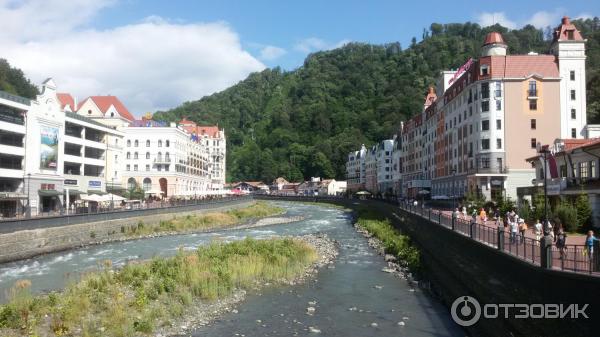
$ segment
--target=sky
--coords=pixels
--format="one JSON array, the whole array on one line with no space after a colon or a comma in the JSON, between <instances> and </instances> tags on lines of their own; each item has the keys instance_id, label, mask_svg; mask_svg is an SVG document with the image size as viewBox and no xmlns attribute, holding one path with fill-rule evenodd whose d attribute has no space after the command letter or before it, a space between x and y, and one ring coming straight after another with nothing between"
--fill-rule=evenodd
<instances>
[{"instance_id":1,"label":"sky","mask_svg":"<svg viewBox=\"0 0 600 337\"><path fill-rule=\"evenodd\" d=\"M402 46L408 46L412 37L421 38L423 30L432 23L475 22L483 26L499 23L513 29L529 24L541 28L556 26L564 15L577 18L600 16L600 1L576 0L567 1L541 0L466 1L320 0L287 1L277 0L160 1L154 0L0 0L0 58L6 58L12 65L21 68L36 85L51 76L61 92L70 92L80 100L92 95L117 95L137 117L146 113L175 107L183 102L200 98L222 90L242 80L250 73L277 66L289 71L299 67L309 53L339 47L351 41L367 42L379 44L399 41Z\"/></svg>"}]
</instances>

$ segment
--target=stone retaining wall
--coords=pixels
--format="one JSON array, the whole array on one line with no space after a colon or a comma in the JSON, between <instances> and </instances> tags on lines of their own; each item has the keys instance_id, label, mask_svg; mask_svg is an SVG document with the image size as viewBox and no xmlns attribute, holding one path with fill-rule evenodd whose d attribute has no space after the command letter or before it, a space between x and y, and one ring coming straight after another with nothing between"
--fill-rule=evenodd
<instances>
[{"instance_id":1,"label":"stone retaining wall","mask_svg":"<svg viewBox=\"0 0 600 337\"><path fill-rule=\"evenodd\" d=\"M5 234L0 234L0 263L24 259L43 254L65 250L92 244L118 240L126 237L127 229L137 225L142 222L146 225L153 225L165 220L169 220L190 214L198 214L222 211L245 207L253 203L253 201L248 201L239 204L222 206L215 204L216 208L174 213L168 213L103 221L31 230L26 230Z\"/></svg>"}]
</instances>

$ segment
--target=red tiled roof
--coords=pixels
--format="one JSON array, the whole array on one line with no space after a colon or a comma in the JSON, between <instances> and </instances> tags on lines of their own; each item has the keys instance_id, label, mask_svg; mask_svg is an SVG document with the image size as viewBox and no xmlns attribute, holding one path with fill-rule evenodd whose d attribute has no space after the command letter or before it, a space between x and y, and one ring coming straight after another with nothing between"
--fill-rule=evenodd
<instances>
[{"instance_id":1,"label":"red tiled roof","mask_svg":"<svg viewBox=\"0 0 600 337\"><path fill-rule=\"evenodd\" d=\"M218 137L218 133L219 131L218 126L198 126L197 129L198 135L207 135L214 138Z\"/></svg>"},{"instance_id":2,"label":"red tiled roof","mask_svg":"<svg viewBox=\"0 0 600 337\"><path fill-rule=\"evenodd\" d=\"M492 77L495 74L494 65L499 65L502 63L502 59L505 59L504 72L502 77L509 78L516 78L527 77L534 74L544 77L559 78L559 73L558 64L555 55L510 55L508 56L492 56Z\"/></svg>"},{"instance_id":3,"label":"red tiled roof","mask_svg":"<svg viewBox=\"0 0 600 337\"><path fill-rule=\"evenodd\" d=\"M565 139L564 142L564 150L571 150L575 148L577 148L592 142L593 141L597 139Z\"/></svg>"},{"instance_id":4,"label":"red tiled roof","mask_svg":"<svg viewBox=\"0 0 600 337\"><path fill-rule=\"evenodd\" d=\"M497 32L491 32L489 33L488 33L485 39L484 45L495 44L495 43L500 44L505 44L504 40L501 34Z\"/></svg>"},{"instance_id":5,"label":"red tiled roof","mask_svg":"<svg viewBox=\"0 0 600 337\"><path fill-rule=\"evenodd\" d=\"M565 16L562 19L561 24L555 29L553 38L554 42L559 41L584 41L584 40L579 31L575 26L575 25L570 22L569 17ZM572 32L572 39L569 39L569 32Z\"/></svg>"},{"instance_id":6,"label":"red tiled roof","mask_svg":"<svg viewBox=\"0 0 600 337\"><path fill-rule=\"evenodd\" d=\"M64 109L68 104L73 112L75 110L78 108L75 105L74 99L71 94L67 93L57 93L57 97L61 105L61 109Z\"/></svg>"},{"instance_id":7,"label":"red tiled roof","mask_svg":"<svg viewBox=\"0 0 600 337\"><path fill-rule=\"evenodd\" d=\"M135 118L133 116L123 104L116 96L90 96L89 99L91 99L101 111L104 115L107 112L111 105L114 106L118 113L124 118L132 122ZM81 102L84 103L87 99Z\"/></svg>"}]
</instances>

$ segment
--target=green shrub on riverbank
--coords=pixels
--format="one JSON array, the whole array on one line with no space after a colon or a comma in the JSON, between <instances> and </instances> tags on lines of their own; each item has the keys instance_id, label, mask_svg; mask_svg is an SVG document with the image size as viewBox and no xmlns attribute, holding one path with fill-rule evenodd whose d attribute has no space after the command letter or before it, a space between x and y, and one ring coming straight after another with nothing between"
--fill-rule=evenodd
<instances>
[{"instance_id":1,"label":"green shrub on riverbank","mask_svg":"<svg viewBox=\"0 0 600 337\"><path fill-rule=\"evenodd\" d=\"M270 216L283 213L284 209L273 205L269 203L259 201L250 206L238 209L235 209L223 212L211 212L198 215L188 215L170 220L166 221L162 221L157 225L151 226L141 222L134 226L127 228L127 234L131 236L140 236L163 232L182 232L194 230L206 229L223 227L237 224L250 219Z\"/></svg>"},{"instance_id":2,"label":"green shrub on riverbank","mask_svg":"<svg viewBox=\"0 0 600 337\"><path fill-rule=\"evenodd\" d=\"M409 237L401 234L393 227L388 219L383 219L380 215L365 209L358 209L358 225L366 230L382 242L386 253L395 255L399 261L405 261L410 270L414 271L418 270L420 263L420 255L418 249L412 245Z\"/></svg>"},{"instance_id":3,"label":"green shrub on riverbank","mask_svg":"<svg viewBox=\"0 0 600 337\"><path fill-rule=\"evenodd\" d=\"M64 292L34 297L29 294L27 281L22 281L13 288L10 302L0 307L0 336L34 335L121 336L132 336L149 334L160 326L168 326L190 306L195 299L213 300L230 294L235 288L250 288L258 282L279 282L292 279L303 273L306 268L317 259L316 251L305 243L291 239L256 240L247 239L227 244L216 243L200 248L194 253L185 253L181 250L173 258L158 258L142 263L130 264L118 271L110 270L110 262L106 262L103 270L85 275L80 282L70 285Z\"/></svg>"}]
</instances>

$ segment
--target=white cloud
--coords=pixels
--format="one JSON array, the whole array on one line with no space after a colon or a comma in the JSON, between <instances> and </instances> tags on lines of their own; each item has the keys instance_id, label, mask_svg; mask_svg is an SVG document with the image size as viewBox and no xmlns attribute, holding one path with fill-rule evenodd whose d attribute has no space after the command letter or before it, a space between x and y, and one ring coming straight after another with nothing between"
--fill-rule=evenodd
<instances>
[{"instance_id":1,"label":"white cloud","mask_svg":"<svg viewBox=\"0 0 600 337\"><path fill-rule=\"evenodd\" d=\"M294 49L301 52L308 53L321 50L328 50L337 48L342 46L350 42L350 40L346 39L341 40L335 43L329 43L322 39L314 37L310 37L302 40L297 43L294 47Z\"/></svg>"},{"instance_id":2,"label":"white cloud","mask_svg":"<svg viewBox=\"0 0 600 337\"><path fill-rule=\"evenodd\" d=\"M87 23L100 9L113 4L113 1L79 0L72 2L56 0L30 0L20 6L11 0L0 0L0 10L2 57L23 70L34 82L39 83L47 77L54 77L60 91L70 92L81 99L91 95L102 95L109 94L118 96L133 113L139 116L146 112L174 107L184 101L196 99L226 88L244 78L251 72L258 71L266 66L242 49L238 35L225 23L172 23L160 17L152 16L141 22L105 30L85 28ZM21 17L25 25L10 15ZM69 16L84 16L69 20ZM11 21L5 25L5 18Z\"/></svg>"},{"instance_id":3,"label":"white cloud","mask_svg":"<svg viewBox=\"0 0 600 337\"><path fill-rule=\"evenodd\" d=\"M561 19L566 13L565 9L558 8L552 11L539 11L533 14L530 18L525 21L525 24L530 24L537 28L545 28L549 26L554 27L559 24Z\"/></svg>"},{"instance_id":4,"label":"white cloud","mask_svg":"<svg viewBox=\"0 0 600 337\"><path fill-rule=\"evenodd\" d=\"M517 28L517 23L507 18L506 14L503 12L484 12L478 14L476 19L480 26L484 27L491 26L495 24L499 24L503 26L508 28L513 29Z\"/></svg>"},{"instance_id":5,"label":"white cloud","mask_svg":"<svg viewBox=\"0 0 600 337\"><path fill-rule=\"evenodd\" d=\"M274 60L286 54L288 52L284 49L279 47L273 46L267 45L269 46L264 46L260 51L260 59L267 60L269 61Z\"/></svg>"}]
</instances>

